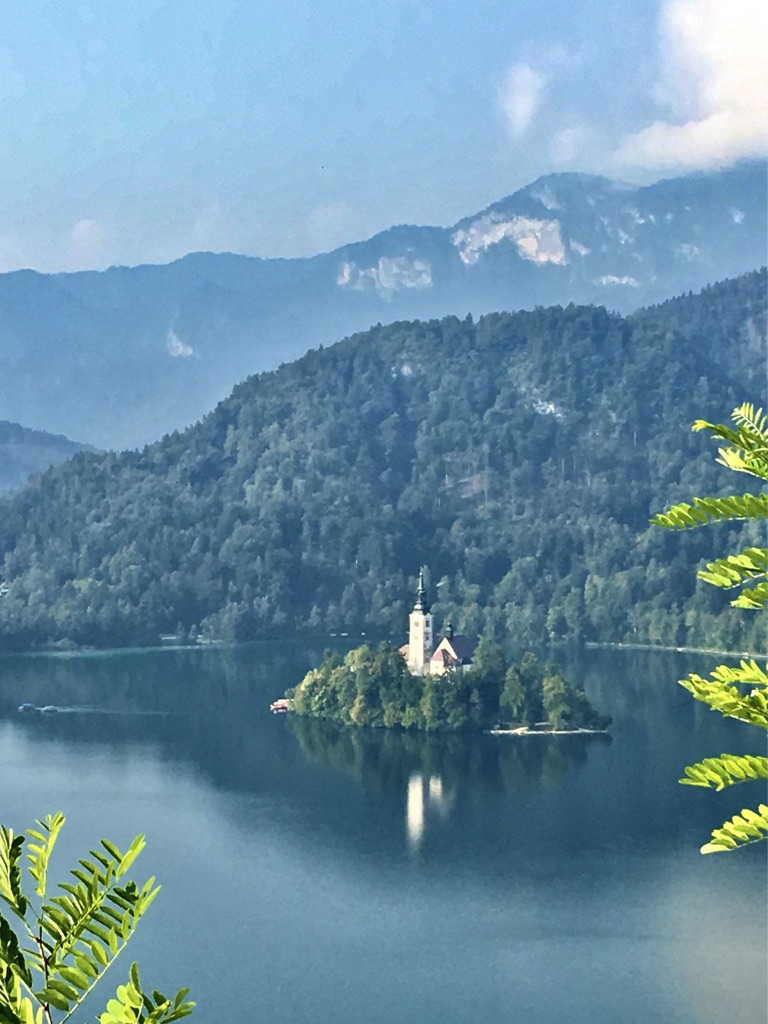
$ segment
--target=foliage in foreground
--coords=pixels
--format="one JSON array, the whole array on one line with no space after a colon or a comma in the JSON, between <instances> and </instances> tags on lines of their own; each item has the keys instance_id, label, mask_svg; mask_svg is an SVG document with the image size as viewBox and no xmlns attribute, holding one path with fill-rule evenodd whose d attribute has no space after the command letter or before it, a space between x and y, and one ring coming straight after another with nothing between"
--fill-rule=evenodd
<instances>
[{"instance_id":1,"label":"foliage in foreground","mask_svg":"<svg viewBox=\"0 0 768 1024\"><path fill-rule=\"evenodd\" d=\"M37 910L22 890L21 857L25 837L4 826L0 826L0 896L14 914L10 921L0 913L0 1024L65 1024L82 1004L129 941L139 921L159 891L151 877L142 887L124 877L145 845L143 835L137 836L124 854L107 839L70 873L74 881L59 883L56 895L48 896L48 862L66 817L58 812L38 822L39 830L29 830L29 872L36 883L35 892L40 901ZM127 983L121 985L99 1018L100 1024L168 1024L191 1014L195 1004L186 1000L188 989L181 989L174 999L157 992L144 993L137 964L133 963Z\"/></svg>"},{"instance_id":2,"label":"foliage in foreground","mask_svg":"<svg viewBox=\"0 0 768 1024\"><path fill-rule=\"evenodd\" d=\"M738 667L718 666L708 679L694 673L680 682L694 697L722 714L768 730L768 674L752 659L743 659ZM693 426L694 431L707 430L726 444L719 449L719 462L732 470L768 480L768 417L748 403L733 412L735 428L699 420ZM722 589L740 591L731 605L751 610L765 609L768 605L768 548L751 546L713 562L698 573L699 578ZM651 520L656 524L672 529L687 529L712 523L751 520L768 520L768 493L718 498L694 498L692 502L679 504ZM719 790L744 781L768 779L768 757L722 754L686 768L682 784L708 787ZM768 805L760 804L757 810L746 809L713 831L711 840L701 848L703 853L729 850L763 840L768 836Z\"/></svg>"},{"instance_id":3,"label":"foliage in foreground","mask_svg":"<svg viewBox=\"0 0 768 1024\"><path fill-rule=\"evenodd\" d=\"M319 668L311 670L291 693L295 713L345 724L410 728L428 731L486 728L501 722L530 726L544 721L555 729L572 728L605 729L611 720L595 712L583 691L570 686L554 666L542 664L532 653L526 653L518 665L508 660L502 648L483 639L478 647L474 667L468 671L450 671L441 675L413 676L399 650L384 642L375 648L368 643L349 652L344 658L329 650Z\"/></svg>"}]
</instances>

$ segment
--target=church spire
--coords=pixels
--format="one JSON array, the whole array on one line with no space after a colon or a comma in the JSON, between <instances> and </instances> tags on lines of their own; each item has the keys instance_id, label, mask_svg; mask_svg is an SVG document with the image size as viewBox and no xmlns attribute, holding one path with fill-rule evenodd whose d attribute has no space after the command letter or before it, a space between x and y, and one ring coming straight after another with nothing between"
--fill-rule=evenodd
<instances>
[{"instance_id":1,"label":"church spire","mask_svg":"<svg viewBox=\"0 0 768 1024\"><path fill-rule=\"evenodd\" d=\"M423 568L420 569L417 596L417 600L413 610L421 611L425 614L429 613L429 607L427 599L426 588L424 581Z\"/></svg>"},{"instance_id":2,"label":"church spire","mask_svg":"<svg viewBox=\"0 0 768 1024\"><path fill-rule=\"evenodd\" d=\"M423 570L421 569L419 575L417 598L413 609L409 616L408 666L412 674L420 676L430 673L430 658L432 654L432 616L429 608Z\"/></svg>"}]
</instances>

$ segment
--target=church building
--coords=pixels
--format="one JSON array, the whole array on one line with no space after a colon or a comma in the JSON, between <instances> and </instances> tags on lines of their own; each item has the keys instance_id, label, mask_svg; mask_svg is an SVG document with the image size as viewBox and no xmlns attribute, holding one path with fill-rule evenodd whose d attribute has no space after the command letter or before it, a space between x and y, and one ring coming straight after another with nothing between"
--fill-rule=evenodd
<instances>
[{"instance_id":1,"label":"church building","mask_svg":"<svg viewBox=\"0 0 768 1024\"><path fill-rule=\"evenodd\" d=\"M409 617L409 643L401 649L407 661L410 672L415 675L429 674L429 663L432 652L433 636L432 630L433 626L432 617L427 598L423 575L423 570L420 570L416 603Z\"/></svg>"},{"instance_id":2,"label":"church building","mask_svg":"<svg viewBox=\"0 0 768 1024\"><path fill-rule=\"evenodd\" d=\"M452 624L447 624L445 634L433 651L433 621L427 598L422 569L420 572L416 602L409 616L409 642L400 649L408 664L409 671L414 675L441 674L450 670L466 670L472 667L475 651L478 641L476 637L454 634Z\"/></svg>"},{"instance_id":3,"label":"church building","mask_svg":"<svg viewBox=\"0 0 768 1024\"><path fill-rule=\"evenodd\" d=\"M441 674L450 670L466 670L473 667L475 651L478 644L478 638L466 635L454 634L453 628L450 621L446 627L444 636L430 658L429 663L429 674Z\"/></svg>"}]
</instances>

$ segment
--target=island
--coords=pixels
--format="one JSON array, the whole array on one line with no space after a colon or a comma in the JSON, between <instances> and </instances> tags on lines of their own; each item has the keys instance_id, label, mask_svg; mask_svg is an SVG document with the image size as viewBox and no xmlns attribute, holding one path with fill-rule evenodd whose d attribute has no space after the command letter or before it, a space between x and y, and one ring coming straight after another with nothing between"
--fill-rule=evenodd
<instances>
[{"instance_id":1,"label":"island","mask_svg":"<svg viewBox=\"0 0 768 1024\"><path fill-rule=\"evenodd\" d=\"M470 668L457 667L435 674L415 675L410 669L400 649L383 642L377 646L367 643L342 656L338 652L327 650L319 667L312 669L296 687L286 693L295 714L353 726L394 727L427 731L473 729L522 734L606 731L611 719L595 710L582 690L569 684L555 666L546 664L529 651L517 662L508 658L501 646L482 639L478 645Z\"/></svg>"},{"instance_id":2,"label":"island","mask_svg":"<svg viewBox=\"0 0 768 1024\"><path fill-rule=\"evenodd\" d=\"M408 643L398 648L384 642L375 647L368 642L343 656L327 650L320 666L308 672L304 679L271 709L290 710L299 715L350 725L415 729L431 731L473 728L499 733L605 732L611 720L594 709L583 691L570 685L555 666L543 663L529 651L517 662L509 658L504 648L490 638L456 634L448 621L441 641L433 644L433 619L422 569L419 574L415 603L409 617Z\"/></svg>"}]
</instances>

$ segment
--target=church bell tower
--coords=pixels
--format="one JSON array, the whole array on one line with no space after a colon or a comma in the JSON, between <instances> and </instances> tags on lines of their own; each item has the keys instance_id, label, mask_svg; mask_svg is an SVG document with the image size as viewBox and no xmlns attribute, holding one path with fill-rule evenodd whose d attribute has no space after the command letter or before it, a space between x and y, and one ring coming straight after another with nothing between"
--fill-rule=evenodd
<instances>
[{"instance_id":1,"label":"church bell tower","mask_svg":"<svg viewBox=\"0 0 768 1024\"><path fill-rule=\"evenodd\" d=\"M415 675L429 674L429 662L432 652L433 635L432 630L432 616L428 604L422 569L420 571L416 603L409 617L409 631L408 664L409 670Z\"/></svg>"}]
</instances>

